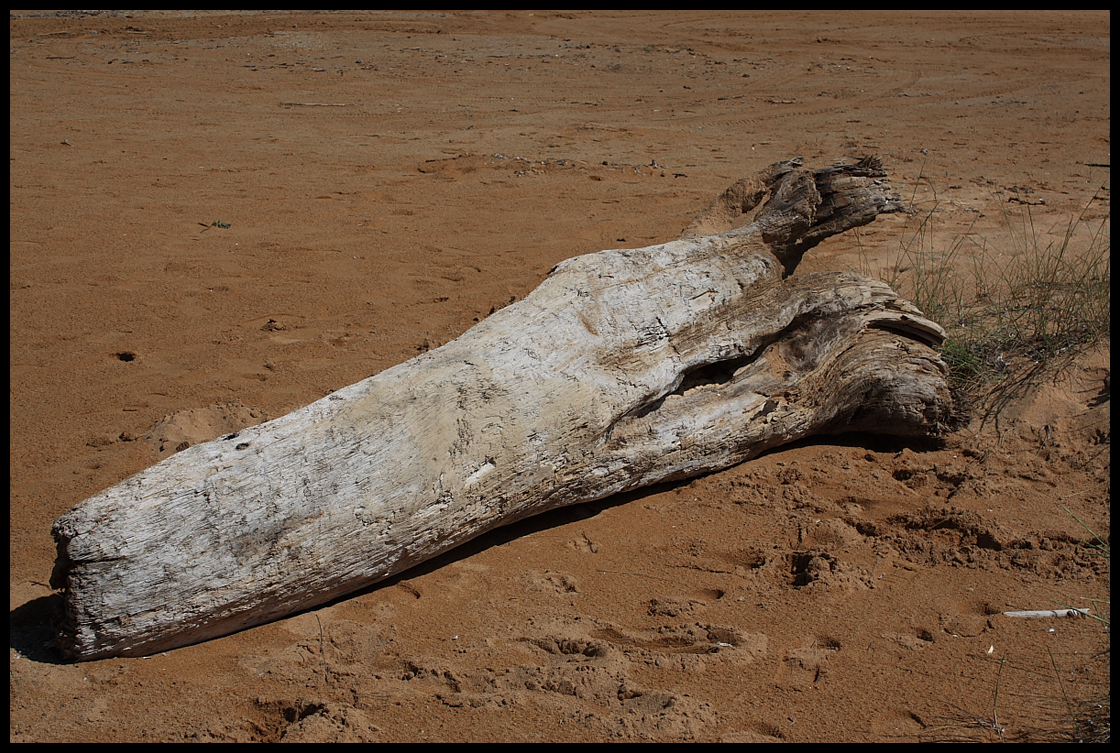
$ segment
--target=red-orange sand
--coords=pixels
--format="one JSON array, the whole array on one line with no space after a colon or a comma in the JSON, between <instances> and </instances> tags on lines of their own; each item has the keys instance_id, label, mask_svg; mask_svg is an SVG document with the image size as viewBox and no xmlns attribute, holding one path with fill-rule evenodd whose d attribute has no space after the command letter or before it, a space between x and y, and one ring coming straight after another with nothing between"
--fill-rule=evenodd
<instances>
[{"instance_id":1,"label":"red-orange sand","mask_svg":"<svg viewBox=\"0 0 1120 753\"><path fill-rule=\"evenodd\" d=\"M1044 234L1083 213L1098 226L1110 211L1110 13L892 13L401 13L10 16L10 740L15 741L349 740L384 741L892 741L1052 739L1074 730L1069 711L1110 692L1109 637L1095 620L1011 620L1002 612L1110 599L1109 564L1086 549L1091 537L1067 511L1110 538L1110 357L1105 349L1005 411L1000 427L972 425L935 449L861 436L804 443L709 477L557 512L499 531L385 585L307 614L154 657L65 664L50 643L60 598L48 586L55 553L49 527L69 507L191 443L282 414L454 338L489 313L530 292L558 261L582 253L668 241L728 184L779 159L802 154L811 166L877 153L915 215L891 215L812 250L803 267L840 270L889 262L923 216L933 218L937 249L968 233L998 252L1009 238L1003 211L1026 212Z\"/></svg>"}]
</instances>

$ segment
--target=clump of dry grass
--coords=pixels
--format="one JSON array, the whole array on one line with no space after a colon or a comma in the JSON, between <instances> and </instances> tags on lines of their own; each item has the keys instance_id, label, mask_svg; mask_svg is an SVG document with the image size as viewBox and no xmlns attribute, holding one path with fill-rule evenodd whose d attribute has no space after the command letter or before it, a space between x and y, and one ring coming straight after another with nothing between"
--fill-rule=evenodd
<instances>
[{"instance_id":1,"label":"clump of dry grass","mask_svg":"<svg viewBox=\"0 0 1120 753\"><path fill-rule=\"evenodd\" d=\"M912 215L915 219L903 233L895 259L877 275L945 328L948 336L942 350L954 386L964 390L979 408L984 421L998 416L1003 407L1033 387L1045 376L1059 372L1084 352L1110 338L1110 214L1098 221L1087 220L1086 213L1048 229L1038 227L1029 205L1013 212L1003 205L1003 220L1010 239L994 242L970 231L944 244L935 233L936 208Z\"/></svg>"}]
</instances>

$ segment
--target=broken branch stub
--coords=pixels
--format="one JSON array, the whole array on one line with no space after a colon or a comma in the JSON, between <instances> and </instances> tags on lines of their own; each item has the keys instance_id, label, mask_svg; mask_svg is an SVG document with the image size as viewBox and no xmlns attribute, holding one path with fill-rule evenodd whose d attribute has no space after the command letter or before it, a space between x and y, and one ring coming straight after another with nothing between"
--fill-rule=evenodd
<instances>
[{"instance_id":1,"label":"broken branch stub","mask_svg":"<svg viewBox=\"0 0 1120 753\"><path fill-rule=\"evenodd\" d=\"M564 261L532 293L445 345L285 416L190 448L81 503L53 525L59 555L51 584L64 590L65 616L59 644L76 659L148 654L234 632L320 604L380 581L496 527L546 511L654 483L722 469L809 434L859 430L910 436L938 434L949 418L951 405L945 367L934 349L943 331L880 282L844 272L788 276L804 252L824 238L900 208L877 161L806 171L797 160L780 163L730 189L703 213L680 240L640 249L609 250Z\"/></svg>"}]
</instances>

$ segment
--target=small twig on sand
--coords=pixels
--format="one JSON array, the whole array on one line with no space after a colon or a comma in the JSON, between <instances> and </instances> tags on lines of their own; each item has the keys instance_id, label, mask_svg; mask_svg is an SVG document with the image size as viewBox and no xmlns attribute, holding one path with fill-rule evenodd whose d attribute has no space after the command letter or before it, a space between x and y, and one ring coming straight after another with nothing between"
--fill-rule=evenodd
<instances>
[{"instance_id":1,"label":"small twig on sand","mask_svg":"<svg viewBox=\"0 0 1120 753\"><path fill-rule=\"evenodd\" d=\"M281 102L279 106L286 107L341 107L350 106L350 103L325 103L303 102Z\"/></svg>"},{"instance_id":2,"label":"small twig on sand","mask_svg":"<svg viewBox=\"0 0 1120 753\"><path fill-rule=\"evenodd\" d=\"M1065 609L1043 610L1031 610L1013 611L1003 612L1005 616L1017 618L1067 618L1071 617L1076 618L1089 616L1089 609L1063 608Z\"/></svg>"}]
</instances>

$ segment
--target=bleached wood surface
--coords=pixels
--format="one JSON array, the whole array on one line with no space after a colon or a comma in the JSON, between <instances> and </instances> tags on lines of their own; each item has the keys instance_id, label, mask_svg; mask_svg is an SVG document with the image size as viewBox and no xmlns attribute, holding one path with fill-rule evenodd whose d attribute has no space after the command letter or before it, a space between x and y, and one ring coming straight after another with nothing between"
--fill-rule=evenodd
<instances>
[{"instance_id":1,"label":"bleached wood surface","mask_svg":"<svg viewBox=\"0 0 1120 753\"><path fill-rule=\"evenodd\" d=\"M937 434L951 411L944 366L931 346L941 342L941 329L881 283L843 272L788 276L807 247L898 206L876 161L812 172L789 160L732 187L685 231L708 233L642 249L605 251L564 261L527 298L492 315L460 338L276 420L186 450L79 504L54 524L59 556L52 584L64 589L66 616L59 643L75 659L147 654L211 638L312 607L396 574L496 527L557 507L601 498L624 490L728 467L773 447L812 434L856 429L906 435Z\"/></svg>"}]
</instances>

